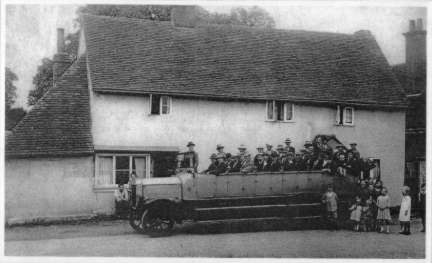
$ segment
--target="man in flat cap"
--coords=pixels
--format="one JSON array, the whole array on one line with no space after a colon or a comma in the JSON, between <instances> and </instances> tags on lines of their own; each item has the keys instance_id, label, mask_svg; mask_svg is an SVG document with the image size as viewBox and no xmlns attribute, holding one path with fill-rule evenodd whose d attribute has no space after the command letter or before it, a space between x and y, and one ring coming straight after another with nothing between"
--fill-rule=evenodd
<instances>
[{"instance_id":1,"label":"man in flat cap","mask_svg":"<svg viewBox=\"0 0 432 263\"><path fill-rule=\"evenodd\" d=\"M292 152L295 156L295 148L291 146L291 140L290 138L286 138L285 142L285 146L284 149L288 152Z\"/></svg>"},{"instance_id":2,"label":"man in flat cap","mask_svg":"<svg viewBox=\"0 0 432 263\"><path fill-rule=\"evenodd\" d=\"M184 162L187 168L193 168L193 169L196 173L197 171L199 160L198 154L194 149L195 144L191 141L187 144L188 150L184 155Z\"/></svg>"}]
</instances>

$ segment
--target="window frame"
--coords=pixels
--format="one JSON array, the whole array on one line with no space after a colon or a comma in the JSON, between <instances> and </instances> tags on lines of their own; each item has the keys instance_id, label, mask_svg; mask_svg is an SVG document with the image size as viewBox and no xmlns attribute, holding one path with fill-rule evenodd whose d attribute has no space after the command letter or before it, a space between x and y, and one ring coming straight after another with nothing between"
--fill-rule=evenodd
<instances>
[{"instance_id":1,"label":"window frame","mask_svg":"<svg viewBox=\"0 0 432 263\"><path fill-rule=\"evenodd\" d=\"M168 95L153 94L149 94L149 115L154 116L163 115L167 115L171 114L172 110L172 97ZM159 112L157 113L152 113L153 100L155 96L159 97L159 104L158 109L159 107ZM168 99L168 103L167 105L168 109L167 113L163 113L163 103L162 105L163 98L167 98Z\"/></svg>"},{"instance_id":2,"label":"window frame","mask_svg":"<svg viewBox=\"0 0 432 263\"><path fill-rule=\"evenodd\" d=\"M94 180L93 184L95 189L114 188L119 186L115 183L116 181L116 157L119 156L128 156L129 158L129 174L131 173L133 169L132 160L133 157L145 157L146 159L146 167L148 167L148 169L146 169L146 173L145 178L151 178L152 174L150 170L151 168L150 164L151 156L150 154L144 154L124 153L96 153L95 158L95 169ZM97 184L98 179L99 175L99 157L112 157L112 168L111 172L112 180L113 184L107 184L103 185L101 184Z\"/></svg>"},{"instance_id":3,"label":"window frame","mask_svg":"<svg viewBox=\"0 0 432 263\"><path fill-rule=\"evenodd\" d=\"M159 99L160 99L160 100L159 104L160 103L159 107L160 105L159 115L167 115L171 113L171 107L172 103L171 101L172 101L170 96L165 95L161 95ZM163 98L167 98L167 113L163 113ZM156 115L155 113L154 115Z\"/></svg>"},{"instance_id":4,"label":"window frame","mask_svg":"<svg viewBox=\"0 0 432 263\"><path fill-rule=\"evenodd\" d=\"M354 120L355 112L355 108L351 106L345 106L337 105L336 110L336 121L335 119L336 124L334 125L339 126L354 126L355 124L355 118ZM351 122L347 122L347 109L350 109L351 111Z\"/></svg>"},{"instance_id":5,"label":"window frame","mask_svg":"<svg viewBox=\"0 0 432 263\"><path fill-rule=\"evenodd\" d=\"M291 102L292 101L276 100L267 100L266 103L266 111L265 120L269 122L295 122L295 103ZM283 116L282 120L277 120L278 111L276 106L278 101L283 108ZM288 109L287 105L291 105L292 113L292 117L289 121L287 118L287 109ZM268 118L269 116L269 104L273 105L272 106L272 119Z\"/></svg>"},{"instance_id":6,"label":"window frame","mask_svg":"<svg viewBox=\"0 0 432 263\"><path fill-rule=\"evenodd\" d=\"M350 126L354 126L354 108L350 106L348 106L343 108L343 125ZM347 122L347 110L350 109L351 111L351 122Z\"/></svg>"}]
</instances>

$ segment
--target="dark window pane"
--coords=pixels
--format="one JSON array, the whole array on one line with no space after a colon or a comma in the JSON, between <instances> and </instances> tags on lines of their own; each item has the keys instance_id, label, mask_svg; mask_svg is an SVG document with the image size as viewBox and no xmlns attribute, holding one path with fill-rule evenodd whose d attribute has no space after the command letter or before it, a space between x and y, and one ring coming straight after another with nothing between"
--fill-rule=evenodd
<instances>
[{"instance_id":1,"label":"dark window pane","mask_svg":"<svg viewBox=\"0 0 432 263\"><path fill-rule=\"evenodd\" d=\"M267 119L269 120L273 120L273 101L267 101Z\"/></svg>"},{"instance_id":2,"label":"dark window pane","mask_svg":"<svg viewBox=\"0 0 432 263\"><path fill-rule=\"evenodd\" d=\"M276 108L277 120L282 121L284 120L284 103L280 101L276 101Z\"/></svg>"},{"instance_id":3,"label":"dark window pane","mask_svg":"<svg viewBox=\"0 0 432 263\"><path fill-rule=\"evenodd\" d=\"M151 114L160 114L160 97L162 96L158 95L152 95L151 98Z\"/></svg>"},{"instance_id":4,"label":"dark window pane","mask_svg":"<svg viewBox=\"0 0 432 263\"><path fill-rule=\"evenodd\" d=\"M116 156L116 184L124 184L128 183L129 175L129 156Z\"/></svg>"}]
</instances>

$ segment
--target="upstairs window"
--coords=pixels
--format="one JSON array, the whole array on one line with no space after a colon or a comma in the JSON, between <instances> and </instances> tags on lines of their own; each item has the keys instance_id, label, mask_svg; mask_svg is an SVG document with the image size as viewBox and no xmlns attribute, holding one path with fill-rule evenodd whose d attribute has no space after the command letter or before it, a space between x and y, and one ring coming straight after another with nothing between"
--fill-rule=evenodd
<instances>
[{"instance_id":1,"label":"upstairs window","mask_svg":"<svg viewBox=\"0 0 432 263\"><path fill-rule=\"evenodd\" d=\"M352 107L343 107L339 105L337 106L336 117L336 125L342 125L353 126L354 124L354 108Z\"/></svg>"},{"instance_id":2,"label":"upstairs window","mask_svg":"<svg viewBox=\"0 0 432 263\"><path fill-rule=\"evenodd\" d=\"M150 97L150 113L153 115L168 114L170 113L171 103L171 97L167 96L151 94Z\"/></svg>"},{"instance_id":3,"label":"upstairs window","mask_svg":"<svg viewBox=\"0 0 432 263\"><path fill-rule=\"evenodd\" d=\"M269 121L292 121L294 117L294 104L289 102L281 101L267 101L266 106L266 120Z\"/></svg>"}]
</instances>

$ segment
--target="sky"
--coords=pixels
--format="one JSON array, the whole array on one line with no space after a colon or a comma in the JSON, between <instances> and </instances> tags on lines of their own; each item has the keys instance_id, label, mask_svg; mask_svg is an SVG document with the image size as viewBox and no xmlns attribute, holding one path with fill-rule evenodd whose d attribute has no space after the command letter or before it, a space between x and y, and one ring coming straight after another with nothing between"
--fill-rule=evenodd
<instances>
[{"instance_id":1,"label":"sky","mask_svg":"<svg viewBox=\"0 0 432 263\"><path fill-rule=\"evenodd\" d=\"M275 20L276 28L285 29L294 29L343 33L351 34L359 30L370 30L375 37L384 54L391 65L405 62L405 40L403 35L408 29L409 20L421 18L426 26L427 9L420 7L394 7L388 6L384 7L322 6L262 6ZM56 49L56 29L60 27L65 28L65 35L78 30L75 22L77 5L6 5L6 66L11 68L17 75L19 79L16 83L18 96L15 106L27 108L27 94L33 88L32 79L44 57L52 58ZM207 6L202 6L212 12L228 12L234 6Z\"/></svg>"}]
</instances>

